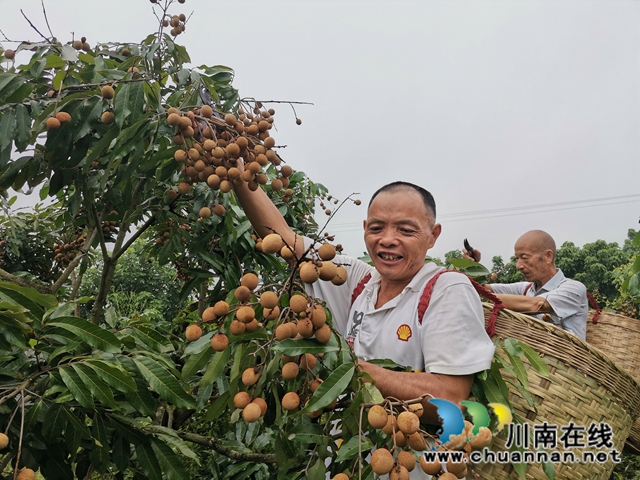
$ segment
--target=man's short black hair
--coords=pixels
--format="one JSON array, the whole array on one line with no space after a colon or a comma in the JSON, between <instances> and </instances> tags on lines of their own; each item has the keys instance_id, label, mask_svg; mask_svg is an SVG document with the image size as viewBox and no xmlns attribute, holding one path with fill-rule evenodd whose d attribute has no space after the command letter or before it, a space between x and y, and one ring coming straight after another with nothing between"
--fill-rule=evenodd
<instances>
[{"instance_id":1,"label":"man's short black hair","mask_svg":"<svg viewBox=\"0 0 640 480\"><path fill-rule=\"evenodd\" d=\"M368 208L377 195L383 192L395 193L396 192L405 190L413 190L420 194L423 200L423 202L428 213L433 216L433 220L435 223L436 215L436 208L435 201L431 193L425 189L417 185L408 182L396 181L383 186L376 191L372 196L369 202Z\"/></svg>"}]
</instances>

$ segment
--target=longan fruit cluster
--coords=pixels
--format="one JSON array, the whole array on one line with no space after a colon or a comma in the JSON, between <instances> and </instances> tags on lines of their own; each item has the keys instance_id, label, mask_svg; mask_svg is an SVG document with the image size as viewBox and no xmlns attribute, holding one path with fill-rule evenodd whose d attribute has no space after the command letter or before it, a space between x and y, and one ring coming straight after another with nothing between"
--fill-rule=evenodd
<instances>
[{"instance_id":1,"label":"longan fruit cluster","mask_svg":"<svg viewBox=\"0 0 640 480\"><path fill-rule=\"evenodd\" d=\"M3 238L1 241L0 239L0 266L4 264L4 257L6 256L5 245L6 247L6 242Z\"/></svg>"},{"instance_id":2,"label":"longan fruit cluster","mask_svg":"<svg viewBox=\"0 0 640 480\"><path fill-rule=\"evenodd\" d=\"M72 42L72 47L76 50L82 50L86 52L88 52L91 50L91 46L87 43L87 39L83 36L80 40L76 40Z\"/></svg>"},{"instance_id":3,"label":"longan fruit cluster","mask_svg":"<svg viewBox=\"0 0 640 480\"><path fill-rule=\"evenodd\" d=\"M167 14L162 22L163 27L172 27L170 31L171 36L175 37L179 35L185 31L186 27L186 23L185 23L187 19L185 14L180 14L171 16ZM156 3L155 1L151 3ZM179 3L184 3L183 1Z\"/></svg>"},{"instance_id":4,"label":"longan fruit cluster","mask_svg":"<svg viewBox=\"0 0 640 480\"><path fill-rule=\"evenodd\" d=\"M60 128L64 124L71 122L72 118L70 114L66 112L57 112L54 116L50 117L45 121L45 125L48 130L54 130Z\"/></svg>"},{"instance_id":5,"label":"longan fruit cluster","mask_svg":"<svg viewBox=\"0 0 640 480\"><path fill-rule=\"evenodd\" d=\"M157 230L157 235L155 239L156 245L160 246L164 246L170 241L171 237L171 233L170 229L176 224L174 222L171 218L167 223L167 227ZM177 226L182 230L188 232L192 229L189 224L185 223Z\"/></svg>"},{"instance_id":6,"label":"longan fruit cluster","mask_svg":"<svg viewBox=\"0 0 640 480\"><path fill-rule=\"evenodd\" d=\"M86 233L79 233L77 237L73 240L67 241L62 240L54 245L53 249L55 254L54 260L58 262L61 266L66 267L76 256L78 251L83 245L86 238Z\"/></svg>"}]
</instances>

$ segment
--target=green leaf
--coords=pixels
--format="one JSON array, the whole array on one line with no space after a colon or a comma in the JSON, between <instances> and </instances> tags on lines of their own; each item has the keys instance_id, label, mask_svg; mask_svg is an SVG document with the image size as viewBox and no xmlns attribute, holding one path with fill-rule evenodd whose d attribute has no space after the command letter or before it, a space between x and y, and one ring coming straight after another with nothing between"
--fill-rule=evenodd
<instances>
[{"instance_id":1,"label":"green leaf","mask_svg":"<svg viewBox=\"0 0 640 480\"><path fill-rule=\"evenodd\" d=\"M139 378L135 378L136 390L131 392L125 393L125 396L129 402L136 410L144 415L150 416L154 415L156 408L156 403L152 395L144 381Z\"/></svg>"},{"instance_id":2,"label":"green leaf","mask_svg":"<svg viewBox=\"0 0 640 480\"><path fill-rule=\"evenodd\" d=\"M47 63L47 59L39 59L41 60L37 60L31 65L30 70L31 75L35 78L39 77L43 72L45 68Z\"/></svg>"},{"instance_id":3,"label":"green leaf","mask_svg":"<svg viewBox=\"0 0 640 480\"><path fill-rule=\"evenodd\" d=\"M316 390L306 406L302 410L303 413L315 411L325 407L335 400L348 386L354 374L355 369L355 365L351 364L342 364L332 372L326 380Z\"/></svg>"},{"instance_id":4,"label":"green leaf","mask_svg":"<svg viewBox=\"0 0 640 480\"><path fill-rule=\"evenodd\" d=\"M355 436L342 444L338 450L338 454L334 461L334 462L338 463L345 460L352 458L358 455L359 438L361 438L361 451L366 452L374 448L373 444L370 439L364 436L359 437Z\"/></svg>"},{"instance_id":5,"label":"green leaf","mask_svg":"<svg viewBox=\"0 0 640 480\"><path fill-rule=\"evenodd\" d=\"M526 358L527 358L532 367L541 375L545 377L549 376L549 370L548 366L535 350L534 350L526 344L520 341L520 346L522 349Z\"/></svg>"},{"instance_id":6,"label":"green leaf","mask_svg":"<svg viewBox=\"0 0 640 480\"><path fill-rule=\"evenodd\" d=\"M173 346L169 341L166 336L164 337L155 330L140 324L133 324L129 326L129 331L136 339L141 341L146 346L152 350L161 353L168 353L174 350Z\"/></svg>"},{"instance_id":7,"label":"green leaf","mask_svg":"<svg viewBox=\"0 0 640 480\"><path fill-rule=\"evenodd\" d=\"M14 109L8 109L3 112L0 118L0 151L2 151L6 148L11 145L15 129L16 122Z\"/></svg>"},{"instance_id":8,"label":"green leaf","mask_svg":"<svg viewBox=\"0 0 640 480\"><path fill-rule=\"evenodd\" d=\"M60 317L46 323L46 327L57 327L62 328L71 332L90 345L105 352L114 353L120 352L121 348L121 343L116 336L112 333L95 325L88 321L77 317Z\"/></svg>"},{"instance_id":9,"label":"green leaf","mask_svg":"<svg viewBox=\"0 0 640 480\"><path fill-rule=\"evenodd\" d=\"M16 126L15 133L15 141L16 147L19 151L23 151L27 146L29 141L31 124L31 118L25 106L20 104L15 107Z\"/></svg>"},{"instance_id":10,"label":"green leaf","mask_svg":"<svg viewBox=\"0 0 640 480\"><path fill-rule=\"evenodd\" d=\"M83 382L97 400L101 402L104 405L108 407L116 408L117 406L111 390L97 375L94 371L85 365L77 364L72 364L73 369L75 370Z\"/></svg>"},{"instance_id":11,"label":"green leaf","mask_svg":"<svg viewBox=\"0 0 640 480\"><path fill-rule=\"evenodd\" d=\"M153 438L152 442L152 446L158 461L162 468L164 477L168 480L183 480L190 477L190 476L182 464L179 457L175 453L168 445L161 441Z\"/></svg>"},{"instance_id":12,"label":"green leaf","mask_svg":"<svg viewBox=\"0 0 640 480\"><path fill-rule=\"evenodd\" d=\"M519 356L515 356L507 351L507 356L508 356L514 371L516 377L526 390L529 386L528 375L525 367L522 361Z\"/></svg>"},{"instance_id":13,"label":"green leaf","mask_svg":"<svg viewBox=\"0 0 640 480\"><path fill-rule=\"evenodd\" d=\"M59 370L62 379L78 403L82 406L89 409L93 409L94 407L93 397L84 384L76 372L70 366L62 366Z\"/></svg>"},{"instance_id":14,"label":"green leaf","mask_svg":"<svg viewBox=\"0 0 640 480\"><path fill-rule=\"evenodd\" d=\"M84 421L82 421L68 409L63 407L65 413L69 421L69 425L83 438L90 438L91 434L89 429ZM81 415L84 417L84 414Z\"/></svg>"},{"instance_id":15,"label":"green leaf","mask_svg":"<svg viewBox=\"0 0 640 480\"><path fill-rule=\"evenodd\" d=\"M228 401L229 401L230 393L227 391L215 400L213 404L207 409L205 416L205 420L210 422L218 418L226 409Z\"/></svg>"},{"instance_id":16,"label":"green leaf","mask_svg":"<svg viewBox=\"0 0 640 480\"><path fill-rule=\"evenodd\" d=\"M207 347L210 347L210 342L214 332L209 333L204 335L199 339L193 342L189 343L189 345L185 348L184 355L188 356L201 353L207 349Z\"/></svg>"},{"instance_id":17,"label":"green leaf","mask_svg":"<svg viewBox=\"0 0 640 480\"><path fill-rule=\"evenodd\" d=\"M522 356L524 353L519 341L513 338L508 338L504 340L504 348L506 352L514 356Z\"/></svg>"},{"instance_id":18,"label":"green leaf","mask_svg":"<svg viewBox=\"0 0 640 480\"><path fill-rule=\"evenodd\" d=\"M305 477L309 480L324 480L326 476L326 469L324 461L321 459L317 459L315 463L307 470L307 477Z\"/></svg>"},{"instance_id":19,"label":"green leaf","mask_svg":"<svg viewBox=\"0 0 640 480\"><path fill-rule=\"evenodd\" d=\"M149 479L150 480L163 480L163 473L155 454L154 450L151 445L145 443L136 445L136 451L139 462L143 470Z\"/></svg>"},{"instance_id":20,"label":"green leaf","mask_svg":"<svg viewBox=\"0 0 640 480\"><path fill-rule=\"evenodd\" d=\"M640 272L636 273L630 277L628 285L629 292L631 296L636 296L640 295Z\"/></svg>"},{"instance_id":21,"label":"green leaf","mask_svg":"<svg viewBox=\"0 0 640 480\"><path fill-rule=\"evenodd\" d=\"M67 421L67 417L64 409L59 403L52 403L47 410L42 425L42 433L46 439L53 440L59 436L61 436Z\"/></svg>"},{"instance_id":22,"label":"green leaf","mask_svg":"<svg viewBox=\"0 0 640 480\"><path fill-rule=\"evenodd\" d=\"M290 356L295 356L307 353L315 354L332 352L340 350L337 345L324 345L313 339L286 339L276 344L273 349L276 352Z\"/></svg>"},{"instance_id":23,"label":"green leaf","mask_svg":"<svg viewBox=\"0 0 640 480\"><path fill-rule=\"evenodd\" d=\"M118 88L116 94L114 101L114 110L116 114L116 123L121 129L126 119L131 116L136 122L138 116L142 115L144 104L144 86L142 81L136 82L125 83Z\"/></svg>"},{"instance_id":24,"label":"green leaf","mask_svg":"<svg viewBox=\"0 0 640 480\"><path fill-rule=\"evenodd\" d=\"M94 444L90 456L92 463L97 466L100 473L105 473L107 468L109 465L109 442L106 427L103 418L99 415L95 415L93 419L92 434L94 440Z\"/></svg>"},{"instance_id":25,"label":"green leaf","mask_svg":"<svg viewBox=\"0 0 640 480\"><path fill-rule=\"evenodd\" d=\"M363 402L368 403L372 403L379 404L383 402L384 398L378 388L371 383L366 382L368 383L364 383L363 394Z\"/></svg>"},{"instance_id":26,"label":"green leaf","mask_svg":"<svg viewBox=\"0 0 640 480\"><path fill-rule=\"evenodd\" d=\"M92 368L102 380L106 382L110 387L115 388L125 393L137 391L137 388L135 382L132 377L126 374L116 367L109 364L103 361L97 360L88 360L84 363Z\"/></svg>"},{"instance_id":27,"label":"green leaf","mask_svg":"<svg viewBox=\"0 0 640 480\"><path fill-rule=\"evenodd\" d=\"M555 480L556 475L555 466L552 462L547 461L543 461L542 464L543 470L545 474L548 478L550 480Z\"/></svg>"},{"instance_id":28,"label":"green leaf","mask_svg":"<svg viewBox=\"0 0 640 480\"><path fill-rule=\"evenodd\" d=\"M143 356L136 356L134 360L143 377L147 380L152 388L164 399L174 404L180 408L195 409L195 401L182 387L175 377L161 365L150 358Z\"/></svg>"},{"instance_id":29,"label":"green leaf","mask_svg":"<svg viewBox=\"0 0 640 480\"><path fill-rule=\"evenodd\" d=\"M214 350L209 346L209 347L199 354L195 354L188 357L182 370L182 379L186 381L189 378L194 375L206 365L209 361L213 354Z\"/></svg>"},{"instance_id":30,"label":"green leaf","mask_svg":"<svg viewBox=\"0 0 640 480\"><path fill-rule=\"evenodd\" d=\"M128 440L124 439L120 434L116 434L112 443L112 454L113 462L122 473L128 467L130 456L130 448Z\"/></svg>"}]
</instances>

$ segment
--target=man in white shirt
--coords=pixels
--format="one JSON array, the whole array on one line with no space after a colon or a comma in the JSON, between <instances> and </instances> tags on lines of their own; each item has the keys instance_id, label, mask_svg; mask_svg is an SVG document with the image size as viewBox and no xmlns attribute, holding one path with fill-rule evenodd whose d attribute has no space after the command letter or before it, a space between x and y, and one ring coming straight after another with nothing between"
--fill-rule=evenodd
<instances>
[{"instance_id":1,"label":"man in white shirt","mask_svg":"<svg viewBox=\"0 0 640 480\"><path fill-rule=\"evenodd\" d=\"M484 286L498 295L508 309L523 312L540 312L537 317L542 320L547 313L554 324L585 340L588 305L586 288L582 283L565 277L561 270L555 266L556 245L552 237L546 232L539 230L532 230L521 236L515 244L516 268L525 276L526 282L518 282L511 284L489 284ZM475 260L480 261L481 253L474 249ZM468 259L472 259L465 249L462 255Z\"/></svg>"},{"instance_id":2,"label":"man in white shirt","mask_svg":"<svg viewBox=\"0 0 640 480\"><path fill-rule=\"evenodd\" d=\"M457 403L468 398L475 374L490 367L495 348L484 329L484 315L479 298L467 277L454 271L441 274L442 268L424 262L427 252L434 244L441 232L441 226L435 222L435 203L430 193L418 186L404 182L395 182L379 189L372 198L363 224L365 242L374 267L349 256L338 256L333 262L345 264L348 272L347 283L341 286L319 281L308 287L308 293L325 300L333 314L334 326L354 347L361 370L370 375L383 395L404 399L417 398L425 393ZM295 245L296 255L301 256L311 243L310 239L299 240L261 188L253 192L244 184L235 188L236 195L258 234L264 236L274 231L280 234L288 245ZM387 370L366 361L387 358L412 368L415 372L397 372ZM432 420L437 420L436 408L425 399L425 411ZM431 279L430 298L425 300L422 294Z\"/></svg>"}]
</instances>

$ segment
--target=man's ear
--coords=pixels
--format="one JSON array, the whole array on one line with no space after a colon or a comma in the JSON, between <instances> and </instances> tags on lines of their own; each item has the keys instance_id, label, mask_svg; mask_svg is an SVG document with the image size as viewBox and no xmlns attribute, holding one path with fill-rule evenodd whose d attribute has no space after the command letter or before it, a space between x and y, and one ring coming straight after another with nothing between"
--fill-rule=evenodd
<instances>
[{"instance_id":1,"label":"man's ear","mask_svg":"<svg viewBox=\"0 0 640 480\"><path fill-rule=\"evenodd\" d=\"M441 224L436 223L432 228L431 234L432 236L432 241L429 247L430 248L432 248L436 242L442 231L442 227Z\"/></svg>"},{"instance_id":2,"label":"man's ear","mask_svg":"<svg viewBox=\"0 0 640 480\"><path fill-rule=\"evenodd\" d=\"M552 264L554 261L554 255L552 250L550 249L548 249L543 252L543 258L545 259L545 263L550 264Z\"/></svg>"}]
</instances>

